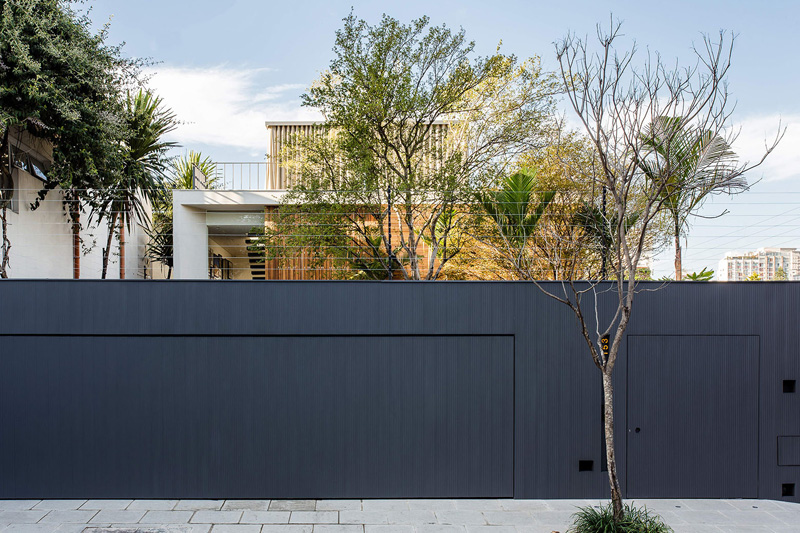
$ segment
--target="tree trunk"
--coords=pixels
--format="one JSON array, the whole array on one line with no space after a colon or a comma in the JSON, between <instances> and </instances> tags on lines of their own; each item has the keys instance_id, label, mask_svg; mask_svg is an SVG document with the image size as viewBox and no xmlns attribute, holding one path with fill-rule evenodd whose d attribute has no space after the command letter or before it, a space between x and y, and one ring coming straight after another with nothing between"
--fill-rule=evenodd
<instances>
[{"instance_id":1,"label":"tree trunk","mask_svg":"<svg viewBox=\"0 0 800 533\"><path fill-rule=\"evenodd\" d=\"M680 231L676 224L675 233L675 259L674 263L675 269L675 279L679 282L682 278L682 253L680 241Z\"/></svg>"},{"instance_id":2,"label":"tree trunk","mask_svg":"<svg viewBox=\"0 0 800 533\"><path fill-rule=\"evenodd\" d=\"M112 217L108 227L108 232L107 243L106 247L103 251L103 257L102 272L101 279L106 279L111 247L113 236L115 230L117 214L113 212Z\"/></svg>"},{"instance_id":3,"label":"tree trunk","mask_svg":"<svg viewBox=\"0 0 800 533\"><path fill-rule=\"evenodd\" d=\"M612 376L610 371L603 371L604 415L604 427L606 450L606 457L614 518L618 523L623 517L623 510L621 490L617 473L617 469L615 455L614 432L614 417L613 394Z\"/></svg>"},{"instance_id":4,"label":"tree trunk","mask_svg":"<svg viewBox=\"0 0 800 533\"><path fill-rule=\"evenodd\" d=\"M0 146L0 203L2 207L0 214L2 221L2 256L0 259L0 278L7 279L8 275L7 270L9 265L11 244L7 232L7 209L12 199L13 193L13 185L9 146L10 125L5 127Z\"/></svg>"},{"instance_id":5,"label":"tree trunk","mask_svg":"<svg viewBox=\"0 0 800 533\"><path fill-rule=\"evenodd\" d=\"M124 217L120 217L120 279L125 279L126 274L125 263L125 230Z\"/></svg>"},{"instance_id":6,"label":"tree trunk","mask_svg":"<svg viewBox=\"0 0 800 533\"><path fill-rule=\"evenodd\" d=\"M7 235L7 206L4 204L0 213L0 218L2 225L2 257L0 260L0 278L7 279L8 275L7 271L9 264L9 256L11 245Z\"/></svg>"},{"instance_id":7,"label":"tree trunk","mask_svg":"<svg viewBox=\"0 0 800 533\"><path fill-rule=\"evenodd\" d=\"M80 200L77 192L73 191L72 196L72 200L70 203L70 211L71 225L73 240L72 244L73 252L73 279L80 279L80 258L81 252L80 247L81 243L80 232Z\"/></svg>"}]
</instances>

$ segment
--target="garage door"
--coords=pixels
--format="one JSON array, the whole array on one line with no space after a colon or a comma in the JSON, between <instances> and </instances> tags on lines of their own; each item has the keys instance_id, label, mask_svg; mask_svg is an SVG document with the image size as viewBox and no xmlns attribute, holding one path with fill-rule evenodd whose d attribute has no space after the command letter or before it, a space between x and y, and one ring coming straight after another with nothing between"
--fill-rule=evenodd
<instances>
[{"instance_id":1,"label":"garage door","mask_svg":"<svg viewBox=\"0 0 800 533\"><path fill-rule=\"evenodd\" d=\"M59 337L5 336L0 361L0 498L284 498L501 497L513 495L513 337L503 336L167 337Z\"/></svg>"},{"instance_id":2,"label":"garage door","mask_svg":"<svg viewBox=\"0 0 800 533\"><path fill-rule=\"evenodd\" d=\"M759 345L757 336L631 336L628 340L628 408L627 431L628 461L627 484L628 496L638 498L756 498L758 471L758 399Z\"/></svg>"}]
</instances>

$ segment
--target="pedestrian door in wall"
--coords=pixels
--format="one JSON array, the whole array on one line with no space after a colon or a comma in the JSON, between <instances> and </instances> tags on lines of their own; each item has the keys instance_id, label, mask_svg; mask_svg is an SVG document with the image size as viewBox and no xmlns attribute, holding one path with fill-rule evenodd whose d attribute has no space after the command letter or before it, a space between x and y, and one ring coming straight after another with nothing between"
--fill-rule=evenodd
<instances>
[{"instance_id":1,"label":"pedestrian door in wall","mask_svg":"<svg viewBox=\"0 0 800 533\"><path fill-rule=\"evenodd\" d=\"M632 336L628 337L627 413L627 496L635 498L758 498L758 408L759 338L755 336L690 336Z\"/></svg>"}]
</instances>

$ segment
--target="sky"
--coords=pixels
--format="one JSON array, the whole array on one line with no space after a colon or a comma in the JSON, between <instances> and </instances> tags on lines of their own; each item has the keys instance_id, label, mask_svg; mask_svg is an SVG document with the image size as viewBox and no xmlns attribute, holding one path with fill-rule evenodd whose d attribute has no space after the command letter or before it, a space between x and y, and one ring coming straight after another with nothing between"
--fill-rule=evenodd
<instances>
[{"instance_id":1,"label":"sky","mask_svg":"<svg viewBox=\"0 0 800 533\"><path fill-rule=\"evenodd\" d=\"M384 13L405 22L427 14L432 24L464 29L479 54L492 54L502 41L501 51L521 57L540 56L545 69L557 69L553 44L571 31L579 36L594 35L597 23L607 23L612 14L621 20L627 45L635 40L641 52L658 51L664 58L687 65L692 59L692 43L700 44L703 35L728 30L737 35L729 81L731 94L738 104L730 121L742 131L733 147L743 160L757 160L766 138L774 137L780 123L788 129L782 142L766 162L747 177L753 185L749 192L733 197L717 197L706 203L702 214L707 217L727 213L719 218L695 218L685 241L684 267L690 271L708 267L714 270L725 251L744 251L766 246L800 247L800 100L797 96L800 83L800 63L796 55L800 42L796 26L800 16L800 2L785 0L700 0L663 3L620 1L574 0L566 2L447 0L363 1L123 0L94 0L90 17L98 27L109 22L109 41L123 43L126 56L152 59L150 86L183 121L173 136L183 151L197 150L217 161L264 161L266 149L265 120L293 120L318 118L316 111L301 106L300 96L330 63L335 33L350 11L374 24ZM669 249L655 256L655 276L669 275L673 260Z\"/></svg>"}]
</instances>

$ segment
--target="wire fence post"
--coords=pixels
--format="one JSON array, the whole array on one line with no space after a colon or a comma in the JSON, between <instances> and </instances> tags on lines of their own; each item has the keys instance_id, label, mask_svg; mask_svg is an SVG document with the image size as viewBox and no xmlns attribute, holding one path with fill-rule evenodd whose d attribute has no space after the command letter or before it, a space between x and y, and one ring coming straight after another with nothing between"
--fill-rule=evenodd
<instances>
[{"instance_id":1,"label":"wire fence post","mask_svg":"<svg viewBox=\"0 0 800 533\"><path fill-rule=\"evenodd\" d=\"M602 243L601 258L601 280L607 280L607 259L609 243ZM602 190L602 210L603 224L608 226L606 213L607 199L607 189L606 185L603 185ZM609 233L610 236L610 230Z\"/></svg>"},{"instance_id":2,"label":"wire fence post","mask_svg":"<svg viewBox=\"0 0 800 533\"><path fill-rule=\"evenodd\" d=\"M388 266L389 280L393 280L393 272L394 254L392 244L392 189L390 185L387 188L387 205L388 227L388 242L389 256L388 260L389 262Z\"/></svg>"}]
</instances>

